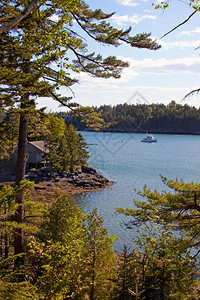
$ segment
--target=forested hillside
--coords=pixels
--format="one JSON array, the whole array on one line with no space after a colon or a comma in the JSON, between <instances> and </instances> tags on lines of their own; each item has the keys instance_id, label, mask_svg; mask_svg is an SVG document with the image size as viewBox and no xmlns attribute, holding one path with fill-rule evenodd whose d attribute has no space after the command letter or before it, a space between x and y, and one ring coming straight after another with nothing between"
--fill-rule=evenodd
<instances>
[{"instance_id":1,"label":"forested hillside","mask_svg":"<svg viewBox=\"0 0 200 300\"><path fill-rule=\"evenodd\" d=\"M99 113L104 120L105 124L101 130L110 131L134 132L171 133L200 133L200 109L195 108L190 106L186 104L185 105L177 104L173 101L167 105L161 104L153 104L149 105L145 104L138 104L134 105L124 104L120 104L112 107L108 105L100 106L99 108L95 107L94 110ZM86 126L79 116L77 116L73 113L70 113L66 118L67 125L72 124L79 130L85 130Z\"/></svg>"}]
</instances>

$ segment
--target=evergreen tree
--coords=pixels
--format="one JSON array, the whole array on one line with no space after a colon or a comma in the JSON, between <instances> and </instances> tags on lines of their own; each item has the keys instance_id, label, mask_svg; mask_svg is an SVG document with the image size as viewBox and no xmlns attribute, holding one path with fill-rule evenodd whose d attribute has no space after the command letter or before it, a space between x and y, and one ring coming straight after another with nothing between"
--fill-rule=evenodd
<instances>
[{"instance_id":1,"label":"evergreen tree","mask_svg":"<svg viewBox=\"0 0 200 300\"><path fill-rule=\"evenodd\" d=\"M46 155L49 161L51 166L56 169L62 171L69 170L73 172L77 167L81 167L82 165L87 164L87 160L89 156L87 150L86 151L87 145L83 137L80 133L76 133L75 129L73 125L71 125L67 128L64 120L56 117L55 118L51 118L51 122L47 128L49 133L46 137L47 145L49 151Z\"/></svg>"},{"instance_id":2,"label":"evergreen tree","mask_svg":"<svg viewBox=\"0 0 200 300\"><path fill-rule=\"evenodd\" d=\"M118 105L111 107L106 105L94 108L95 113L99 113L105 124L99 129L104 131L108 130L110 131L115 130L129 132L135 132L178 133L199 133L200 121L200 110L194 107L191 107L187 105L181 105L174 102L167 105L160 104L156 104L146 105L147 104L127 105L129 104ZM86 125L82 123L79 115L75 115L71 112L66 120L67 125L72 124L80 130L84 130L86 127Z\"/></svg>"},{"instance_id":3,"label":"evergreen tree","mask_svg":"<svg viewBox=\"0 0 200 300\"><path fill-rule=\"evenodd\" d=\"M165 269L171 276L170 282L167 281L166 289L168 289L168 285L173 283L172 294L168 295L166 299L177 299L179 296L181 300L186 298L188 288L188 298L193 299L190 293L195 292L194 283L187 283L187 272L191 274L190 276L195 280L195 265L198 269L198 261L195 261L200 251L199 248L199 206L198 201L199 195L199 184L193 182L185 184L183 180L168 180L161 176L164 183L173 190L172 192L163 190L160 194L157 190L152 191L145 186L144 185L143 191L137 191L138 195L144 198L144 201L134 200L135 209L127 208L128 209L117 208L117 212L134 217L130 221L130 226L138 225L141 226L145 224L145 231L150 230L147 234L141 236L145 238L145 243L143 240L143 247L147 247L145 251L145 256L148 254L150 258L156 256L156 260L162 259L162 260L169 269ZM149 226L147 225L154 221L155 233L155 237L149 235L153 232ZM185 288L185 297L180 291L180 286ZM178 236L176 239L173 235L175 231L178 231ZM159 240L156 236L159 228L160 233ZM166 231L170 223L171 230ZM182 283L183 280L186 284L184 287ZM155 269L155 273L161 269ZM193 286L193 291L189 288ZM159 299L163 299L161 294ZM174 266L174 261L177 264ZM171 279L174 278L175 282Z\"/></svg>"},{"instance_id":4,"label":"evergreen tree","mask_svg":"<svg viewBox=\"0 0 200 300\"><path fill-rule=\"evenodd\" d=\"M37 281L43 283L40 287L41 292L44 296L44 298L63 299L67 298L72 299L81 299L82 290L84 286L84 280L85 258L83 254L85 241L85 232L83 224L84 216L82 212L76 205L73 199L60 194L57 194L55 201L44 216L44 219L41 225L41 230L40 239L44 244L43 251L41 257L41 274Z\"/></svg>"},{"instance_id":5,"label":"evergreen tree","mask_svg":"<svg viewBox=\"0 0 200 300\"><path fill-rule=\"evenodd\" d=\"M124 214L133 216L133 219L129 222L134 225L141 225L145 222L148 222L152 216L157 215L159 216L158 221L161 219L168 224L172 224L174 230L184 233L185 238L187 241L187 247L193 247L198 249L199 241L199 210L200 212L198 201L200 194L200 184L192 182L190 183L186 183L182 180L167 180L165 177L161 176L162 180L167 186L167 187L172 189L172 192L163 190L160 194L157 190L152 191L145 186L144 185L143 191L136 191L138 195L144 198L144 201L134 199L135 209L129 209L117 208L117 211Z\"/></svg>"},{"instance_id":6,"label":"evergreen tree","mask_svg":"<svg viewBox=\"0 0 200 300\"><path fill-rule=\"evenodd\" d=\"M68 106L67 102L70 98L61 98L56 91L61 86L69 87L78 81L71 77L68 72L70 70L87 72L94 76L106 78L112 77L119 78L122 68L128 66L128 64L111 56L104 59L101 55L89 54L85 52L87 48L85 41L73 27L75 22L91 38L101 43L115 46L119 46L120 42L124 42L130 44L131 46L141 48L158 49L158 45L150 39L150 34L140 34L130 38L129 34L131 29L125 30L118 30L112 27L106 20L114 14L104 14L100 9L92 11L86 3L81 0L64 1L62 0L51 1L47 3L40 1L32 1L28 6L27 1L14 1L1 0L0 13L1 32L0 41L0 64L1 68L0 77L0 97L1 111L9 106L19 105L19 116L20 114L18 149L16 184L25 179L26 155L26 149L29 117L35 111L35 97L48 96L52 97L60 103ZM24 198L23 193L16 198L16 201L19 205L15 215L15 221L20 224L24 219ZM15 254L22 253L24 243L22 230L17 228L15 238ZM75 60L71 62L67 57L68 51L74 55ZM57 16L57 21L55 21L55 16ZM53 68L56 64L58 68Z\"/></svg>"},{"instance_id":7,"label":"evergreen tree","mask_svg":"<svg viewBox=\"0 0 200 300\"><path fill-rule=\"evenodd\" d=\"M110 299L112 293L113 287L114 269L116 256L110 243L114 241L113 237L108 236L107 232L102 223L102 218L97 215L96 209L89 215L84 215L82 211L77 207L74 200L58 193L55 201L44 216L44 220L41 225L41 232L39 236L40 242L43 242L43 248L40 257L40 273L37 279L37 286L40 282L39 291L44 298L61 299ZM36 244L35 248L39 247Z\"/></svg>"},{"instance_id":8,"label":"evergreen tree","mask_svg":"<svg viewBox=\"0 0 200 300\"><path fill-rule=\"evenodd\" d=\"M158 216L151 216L151 220L149 220L148 224L144 224L137 232L137 236L134 240L136 247L131 253L127 254L126 250L122 255L122 259L119 263L117 287L117 295L115 299L144 299L153 300L198 299L198 292L196 292L195 288L198 281L198 273L197 260L194 260L188 250L179 243L179 238L174 237L171 226L166 226L163 221L158 224Z\"/></svg>"},{"instance_id":9,"label":"evergreen tree","mask_svg":"<svg viewBox=\"0 0 200 300\"><path fill-rule=\"evenodd\" d=\"M133 283L132 283L134 279L133 277L134 275L134 271L131 267L130 258L130 248L128 248L125 244L124 247L122 251L122 253L118 254L117 265L118 263L118 269L116 270L117 276L117 278L115 286L115 292L114 290L115 295L114 299L119 300L128 300L133 298L131 295L130 290L132 286L133 288ZM138 289L137 284L137 280L136 283L136 292Z\"/></svg>"},{"instance_id":10,"label":"evergreen tree","mask_svg":"<svg viewBox=\"0 0 200 300\"><path fill-rule=\"evenodd\" d=\"M14 110L9 110L6 114L2 116L2 120L0 120L0 158L1 160L10 159L15 149L15 146L17 142L18 138L19 124L19 117L14 112Z\"/></svg>"},{"instance_id":11,"label":"evergreen tree","mask_svg":"<svg viewBox=\"0 0 200 300\"><path fill-rule=\"evenodd\" d=\"M86 253L88 260L86 266L87 270L86 274L88 282L87 286L88 290L89 300L97 300L110 299L113 292L114 285L113 281L115 277L114 266L115 266L116 256L111 245L116 239L114 236L109 236L106 229L103 225L103 219L97 213L96 207L92 212L87 218L86 244Z\"/></svg>"}]
</instances>

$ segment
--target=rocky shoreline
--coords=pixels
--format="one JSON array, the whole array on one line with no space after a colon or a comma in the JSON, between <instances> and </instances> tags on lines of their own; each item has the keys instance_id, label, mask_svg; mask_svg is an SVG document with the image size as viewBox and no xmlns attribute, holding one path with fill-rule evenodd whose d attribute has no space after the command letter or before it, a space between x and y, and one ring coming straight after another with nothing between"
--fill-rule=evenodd
<instances>
[{"instance_id":1,"label":"rocky shoreline","mask_svg":"<svg viewBox=\"0 0 200 300\"><path fill-rule=\"evenodd\" d=\"M110 181L96 171L93 167L89 166L82 166L82 168L78 169L74 172L66 171L60 173L54 170L48 169L50 168L33 169L28 172L25 178L35 182L35 187L33 193L34 195L38 194L43 195L51 195L55 193L55 189L58 188L62 191L67 195L74 195L79 194L99 191L110 187L115 183L112 181ZM13 184L15 180L15 176L7 176L0 174L0 179L1 185L6 183L9 184Z\"/></svg>"}]
</instances>

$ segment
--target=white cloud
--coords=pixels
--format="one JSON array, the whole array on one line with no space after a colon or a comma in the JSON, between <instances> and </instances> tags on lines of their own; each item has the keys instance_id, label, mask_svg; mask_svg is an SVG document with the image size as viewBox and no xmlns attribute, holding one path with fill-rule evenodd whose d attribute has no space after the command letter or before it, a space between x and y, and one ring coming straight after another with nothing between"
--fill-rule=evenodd
<instances>
[{"instance_id":1,"label":"white cloud","mask_svg":"<svg viewBox=\"0 0 200 300\"><path fill-rule=\"evenodd\" d=\"M135 7L141 5L137 2L132 1L134 0L118 0L116 1L124 6L130 6Z\"/></svg>"},{"instance_id":2,"label":"white cloud","mask_svg":"<svg viewBox=\"0 0 200 300\"><path fill-rule=\"evenodd\" d=\"M143 11L146 13L152 13L153 11L154 10L146 9Z\"/></svg>"},{"instance_id":3,"label":"white cloud","mask_svg":"<svg viewBox=\"0 0 200 300\"><path fill-rule=\"evenodd\" d=\"M155 5L162 5L164 1L162 0L158 0L152 3Z\"/></svg>"},{"instance_id":4,"label":"white cloud","mask_svg":"<svg viewBox=\"0 0 200 300\"><path fill-rule=\"evenodd\" d=\"M123 59L129 61L130 65L129 70L129 74L131 69L135 72L133 73L144 74L158 75L181 74L199 74L200 66L200 57L192 57L176 59L168 59L164 58L156 59L152 59L136 60L130 58L126 58L120 57L120 59Z\"/></svg>"},{"instance_id":5,"label":"white cloud","mask_svg":"<svg viewBox=\"0 0 200 300\"><path fill-rule=\"evenodd\" d=\"M200 40L190 41L184 41L170 42L166 42L162 40L157 40L158 44L161 45L164 50L167 50L172 49L176 47L181 48L182 50L186 48L196 48L200 46Z\"/></svg>"},{"instance_id":6,"label":"white cloud","mask_svg":"<svg viewBox=\"0 0 200 300\"><path fill-rule=\"evenodd\" d=\"M142 14L144 15L139 14L135 14L131 16L126 15L120 16L115 15L113 16L112 17L113 22L114 22L118 25L122 25L124 23L133 23L137 24L144 20L149 19L155 20L156 18L156 16L148 14Z\"/></svg>"},{"instance_id":7,"label":"white cloud","mask_svg":"<svg viewBox=\"0 0 200 300\"><path fill-rule=\"evenodd\" d=\"M133 90L133 88L136 90L140 91L144 90L151 91L149 90L156 91L161 91L170 92L177 91L175 92L179 91L187 93L186 92L188 91L188 87L176 87L160 86L154 86L150 85L152 86L142 85L137 85L135 86L131 86L131 87L129 86L124 88L125 90L129 90L129 91ZM197 88L196 86L194 89Z\"/></svg>"},{"instance_id":8,"label":"white cloud","mask_svg":"<svg viewBox=\"0 0 200 300\"><path fill-rule=\"evenodd\" d=\"M130 81L134 78L139 76L148 74L153 75L159 75L192 74L199 74L200 66L200 57L192 57L176 59L168 59L164 58L154 59L149 58L142 60L135 60L131 58L122 57L118 57L120 60L129 61L130 67L123 70L121 78L119 79L110 78L110 79L97 78L93 78L87 74L83 73L80 74L80 80L81 88L86 90L99 87L103 89L109 90L110 89L114 89L121 84L126 83Z\"/></svg>"},{"instance_id":9,"label":"white cloud","mask_svg":"<svg viewBox=\"0 0 200 300\"><path fill-rule=\"evenodd\" d=\"M169 101L169 99L174 99L179 102L190 91L198 87L198 80L200 71L200 57L186 57L177 59L157 58L158 59L149 58L138 60L121 56L117 58L130 62L130 67L123 70L121 78L117 79L112 78L108 79L98 78L94 78L85 73L80 73L79 76L80 84L73 87L76 97L78 97L73 100L84 105L102 105L106 103L115 104L127 102L135 92L139 91L149 103L157 101L160 102ZM191 78L191 76L195 76L196 80L183 81L183 76L180 81L180 75L185 75L185 78ZM55 111L57 110L55 107L55 100L52 106L48 103L48 107ZM47 103L40 103L41 107ZM60 93L65 94L64 90Z\"/></svg>"},{"instance_id":10,"label":"white cloud","mask_svg":"<svg viewBox=\"0 0 200 300\"><path fill-rule=\"evenodd\" d=\"M188 31L182 31L180 34L188 36L191 36L197 33L198 35L200 32L200 27L198 27L194 30Z\"/></svg>"}]
</instances>

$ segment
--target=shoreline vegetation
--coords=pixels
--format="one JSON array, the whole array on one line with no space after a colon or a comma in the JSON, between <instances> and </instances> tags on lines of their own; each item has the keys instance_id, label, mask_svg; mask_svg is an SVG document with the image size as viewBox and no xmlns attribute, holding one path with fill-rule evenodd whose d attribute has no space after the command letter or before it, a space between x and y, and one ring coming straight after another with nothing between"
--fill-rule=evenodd
<instances>
[{"instance_id":1,"label":"shoreline vegetation","mask_svg":"<svg viewBox=\"0 0 200 300\"><path fill-rule=\"evenodd\" d=\"M174 101L173 101L167 105L161 104L150 104L152 105L144 104L119 104L115 106L105 105L98 107L93 107L94 112L101 118L102 124L98 129L102 132L129 133L141 133L164 134L200 135L200 108L192 107L186 104L184 105L178 104ZM79 130L84 131L93 129L88 129L87 125L81 120L80 116L74 114L73 112L67 113L62 113L55 114L59 117L64 119L67 125L72 124Z\"/></svg>"},{"instance_id":2,"label":"shoreline vegetation","mask_svg":"<svg viewBox=\"0 0 200 300\"><path fill-rule=\"evenodd\" d=\"M157 131L153 130L143 131L125 130L107 130L101 129L97 131L99 132L103 132L116 133L126 133L143 134L161 134L178 135L200 135L200 131L198 132L189 132L189 131L184 132L166 131ZM97 132L96 130L88 129L83 129L85 130L79 129L76 130L79 131ZM91 145L93 144L89 144L87 145Z\"/></svg>"}]
</instances>

